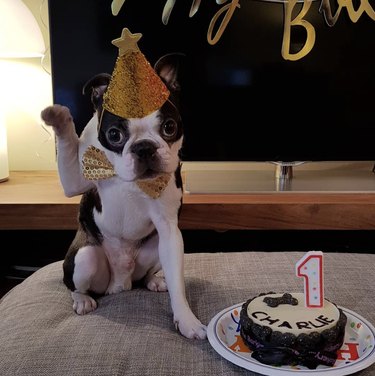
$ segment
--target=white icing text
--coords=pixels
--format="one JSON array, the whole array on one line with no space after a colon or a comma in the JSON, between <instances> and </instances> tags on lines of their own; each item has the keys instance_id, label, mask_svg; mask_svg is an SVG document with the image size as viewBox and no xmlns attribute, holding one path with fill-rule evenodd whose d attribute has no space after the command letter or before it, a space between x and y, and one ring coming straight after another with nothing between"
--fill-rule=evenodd
<instances>
[{"instance_id":1,"label":"white icing text","mask_svg":"<svg viewBox=\"0 0 375 376\"><path fill-rule=\"evenodd\" d=\"M303 321L291 322L277 318L273 318L267 313L260 311L252 312L252 316L256 319L269 325L281 328L283 327L291 329L309 329L320 328L328 325L335 320L320 315L311 321Z\"/></svg>"}]
</instances>

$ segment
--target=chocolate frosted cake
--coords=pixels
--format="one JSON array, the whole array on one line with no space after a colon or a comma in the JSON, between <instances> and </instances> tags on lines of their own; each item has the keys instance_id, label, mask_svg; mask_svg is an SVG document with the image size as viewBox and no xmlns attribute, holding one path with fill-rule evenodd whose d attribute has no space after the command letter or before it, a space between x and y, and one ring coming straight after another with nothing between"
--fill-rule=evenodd
<instances>
[{"instance_id":1,"label":"chocolate frosted cake","mask_svg":"<svg viewBox=\"0 0 375 376\"><path fill-rule=\"evenodd\" d=\"M335 304L325 299L323 308L305 308L303 293L281 294L270 292L250 299L243 304L240 315L241 336L244 342L252 351L252 357L264 364L277 366L286 365L302 365L314 370L319 364L327 366L333 366L337 358L337 350L343 345L347 317Z\"/></svg>"}]
</instances>

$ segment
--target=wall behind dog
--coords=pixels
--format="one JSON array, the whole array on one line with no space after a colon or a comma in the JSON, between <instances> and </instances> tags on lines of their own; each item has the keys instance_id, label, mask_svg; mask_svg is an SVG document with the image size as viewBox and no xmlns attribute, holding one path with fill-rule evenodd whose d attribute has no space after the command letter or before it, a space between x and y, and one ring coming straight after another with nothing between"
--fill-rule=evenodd
<instances>
[{"instance_id":1,"label":"wall behind dog","mask_svg":"<svg viewBox=\"0 0 375 376\"><path fill-rule=\"evenodd\" d=\"M0 59L0 71L2 88L0 92L0 105L4 114L7 131L9 166L10 171L31 170L57 170L56 157L55 138L52 129L44 126L40 118L40 111L52 103L52 83L50 71L48 19L48 0L22 0L33 14L39 25L43 35L46 47L46 55L43 59L37 58Z\"/></svg>"}]
</instances>

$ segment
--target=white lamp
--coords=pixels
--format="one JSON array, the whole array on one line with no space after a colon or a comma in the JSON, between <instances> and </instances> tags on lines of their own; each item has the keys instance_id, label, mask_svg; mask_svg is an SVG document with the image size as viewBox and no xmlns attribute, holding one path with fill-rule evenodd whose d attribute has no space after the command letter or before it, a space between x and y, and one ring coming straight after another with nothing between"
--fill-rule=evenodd
<instances>
[{"instance_id":1,"label":"white lamp","mask_svg":"<svg viewBox=\"0 0 375 376\"><path fill-rule=\"evenodd\" d=\"M37 22L28 7L20 0L0 0L0 58L13 58L36 57L42 57L45 52L45 46L43 36Z\"/></svg>"},{"instance_id":2,"label":"white lamp","mask_svg":"<svg viewBox=\"0 0 375 376\"><path fill-rule=\"evenodd\" d=\"M0 0L0 59L7 58L11 58L15 59L19 58L42 57L45 52L45 46L43 36L36 20L27 6L20 0ZM9 175L6 132L4 120L4 116L0 112L0 182L8 180Z\"/></svg>"}]
</instances>

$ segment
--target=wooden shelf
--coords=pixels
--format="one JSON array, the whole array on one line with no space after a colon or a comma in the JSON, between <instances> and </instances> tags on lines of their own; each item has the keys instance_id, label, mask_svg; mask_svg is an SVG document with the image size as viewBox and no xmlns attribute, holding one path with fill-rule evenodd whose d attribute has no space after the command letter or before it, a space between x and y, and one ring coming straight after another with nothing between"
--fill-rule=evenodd
<instances>
[{"instance_id":1,"label":"wooden shelf","mask_svg":"<svg viewBox=\"0 0 375 376\"><path fill-rule=\"evenodd\" d=\"M233 229L278 230L375 230L375 192L262 192L231 194L185 193L183 199L183 206L180 219L180 228L185 229L205 229L226 230ZM29 172L12 172L8 181L0 184L0 230L18 230L22 229L37 230L75 230L77 226L77 216L80 197L68 198L64 196L57 173L57 171Z\"/></svg>"}]
</instances>

